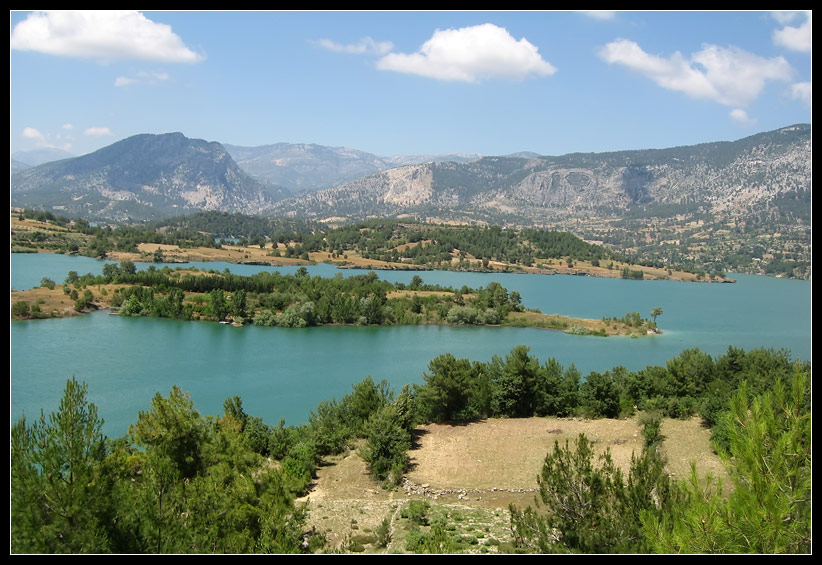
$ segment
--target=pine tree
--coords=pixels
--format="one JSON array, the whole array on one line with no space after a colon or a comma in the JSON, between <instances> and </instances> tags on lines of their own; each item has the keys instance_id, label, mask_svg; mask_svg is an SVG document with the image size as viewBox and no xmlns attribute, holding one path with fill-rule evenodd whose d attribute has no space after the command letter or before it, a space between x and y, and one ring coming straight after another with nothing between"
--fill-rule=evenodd
<instances>
[{"instance_id":1,"label":"pine tree","mask_svg":"<svg viewBox=\"0 0 822 565\"><path fill-rule=\"evenodd\" d=\"M11 427L11 550L15 553L97 553L110 551L110 544L107 529L109 525L111 481L101 470L106 454L106 441L101 431L104 420L98 418L97 407L86 400L87 385L72 378L68 381L58 411L47 418L44 414L29 428L24 416Z\"/></svg>"},{"instance_id":2,"label":"pine tree","mask_svg":"<svg viewBox=\"0 0 822 565\"><path fill-rule=\"evenodd\" d=\"M808 553L811 549L811 420L809 374L797 365L789 384L777 379L772 390L750 399L745 383L732 399L730 411L725 415L729 434L729 449L720 451L731 477L729 493L724 496L721 482L712 480L701 481L693 469L685 490L686 499L674 513L662 516L642 515L643 525L653 550L669 553Z\"/></svg>"}]
</instances>

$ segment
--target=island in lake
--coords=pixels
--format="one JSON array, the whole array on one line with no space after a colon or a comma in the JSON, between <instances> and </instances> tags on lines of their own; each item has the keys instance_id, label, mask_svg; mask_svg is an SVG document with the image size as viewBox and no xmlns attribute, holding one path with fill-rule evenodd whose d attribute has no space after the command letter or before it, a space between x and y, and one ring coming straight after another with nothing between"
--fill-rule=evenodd
<instances>
[{"instance_id":1,"label":"island in lake","mask_svg":"<svg viewBox=\"0 0 822 565\"><path fill-rule=\"evenodd\" d=\"M75 315L106 308L121 316L142 316L243 325L298 327L326 325L412 325L429 324L530 327L560 330L575 335L645 335L661 333L654 320L646 320L634 311L621 318L585 319L543 313L523 307L518 291L510 292L496 281L476 290L465 286L459 289L425 284L418 274L408 284L383 281L373 272L354 276L312 277L304 266L292 274L263 271L250 276L193 268L150 267L139 272L133 262L124 260L119 263L105 263L101 275L70 273L62 285L44 278L39 288L11 292L12 316L16 319L39 319ZM660 307L650 313L654 319L663 312Z\"/></svg>"}]
</instances>

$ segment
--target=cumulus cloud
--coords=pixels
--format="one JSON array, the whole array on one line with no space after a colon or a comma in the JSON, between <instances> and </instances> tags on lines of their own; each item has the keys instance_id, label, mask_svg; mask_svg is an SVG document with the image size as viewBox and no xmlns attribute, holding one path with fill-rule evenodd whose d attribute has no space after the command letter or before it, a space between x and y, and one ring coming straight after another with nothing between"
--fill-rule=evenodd
<instances>
[{"instance_id":1,"label":"cumulus cloud","mask_svg":"<svg viewBox=\"0 0 822 565\"><path fill-rule=\"evenodd\" d=\"M802 82L793 84L791 88L791 94L792 98L799 100L805 103L810 107L812 104L812 82Z\"/></svg>"},{"instance_id":2,"label":"cumulus cloud","mask_svg":"<svg viewBox=\"0 0 822 565\"><path fill-rule=\"evenodd\" d=\"M115 11L96 10L92 11L35 11L14 27L11 34L10 47L15 50L32 51L67 57L97 59L103 61L122 59L150 60L177 63L195 63L201 61L204 57L188 48L168 25L153 22L137 11Z\"/></svg>"},{"instance_id":3,"label":"cumulus cloud","mask_svg":"<svg viewBox=\"0 0 822 565\"><path fill-rule=\"evenodd\" d=\"M810 54L812 51L812 11L805 11L803 12L775 12L771 15L784 27L773 32L773 40L775 44L791 50ZM804 19L804 21L797 26L786 25L792 23L797 19Z\"/></svg>"},{"instance_id":4,"label":"cumulus cloud","mask_svg":"<svg viewBox=\"0 0 822 565\"><path fill-rule=\"evenodd\" d=\"M457 29L436 30L431 38L422 45L418 52L409 54L390 53L381 58L377 64L378 69L419 75L442 80L474 83L484 79L497 78L520 80L531 74L546 76L554 74L557 69L541 57L536 47L524 38L517 41L503 28L489 23L476 26Z\"/></svg>"},{"instance_id":5,"label":"cumulus cloud","mask_svg":"<svg viewBox=\"0 0 822 565\"><path fill-rule=\"evenodd\" d=\"M393 43L389 41L377 42L370 37L366 37L354 44L341 44L328 39L323 39L316 41L320 46L331 51L352 54L369 54L384 55L393 49Z\"/></svg>"},{"instance_id":6,"label":"cumulus cloud","mask_svg":"<svg viewBox=\"0 0 822 565\"><path fill-rule=\"evenodd\" d=\"M634 42L623 38L607 44L599 52L600 58L609 63L622 65L647 77L666 89L682 92L693 98L712 100L724 105L740 107L748 105L759 95L768 80L789 81L793 73L791 67L783 57L764 58L734 47L725 48L712 45L704 45L702 49L687 58L678 52L666 58L646 53Z\"/></svg>"},{"instance_id":7,"label":"cumulus cloud","mask_svg":"<svg viewBox=\"0 0 822 565\"><path fill-rule=\"evenodd\" d=\"M756 123L756 119L750 117L745 110L739 108L735 108L730 112L730 116L734 121L744 125L750 125Z\"/></svg>"},{"instance_id":8,"label":"cumulus cloud","mask_svg":"<svg viewBox=\"0 0 822 565\"><path fill-rule=\"evenodd\" d=\"M32 139L39 143L46 143L46 137L38 130L32 127L25 127L22 132L22 136L27 139Z\"/></svg>"},{"instance_id":9,"label":"cumulus cloud","mask_svg":"<svg viewBox=\"0 0 822 565\"><path fill-rule=\"evenodd\" d=\"M55 135L50 133L44 133L33 127L24 127L21 133L23 138L34 142L35 146L39 148L61 148L68 151L71 147L71 141L65 138L59 133ZM61 128L65 130L71 129L71 124L64 124Z\"/></svg>"},{"instance_id":10,"label":"cumulus cloud","mask_svg":"<svg viewBox=\"0 0 822 565\"><path fill-rule=\"evenodd\" d=\"M84 134L88 136L95 137L107 136L114 135L108 127L90 127L85 130Z\"/></svg>"}]
</instances>

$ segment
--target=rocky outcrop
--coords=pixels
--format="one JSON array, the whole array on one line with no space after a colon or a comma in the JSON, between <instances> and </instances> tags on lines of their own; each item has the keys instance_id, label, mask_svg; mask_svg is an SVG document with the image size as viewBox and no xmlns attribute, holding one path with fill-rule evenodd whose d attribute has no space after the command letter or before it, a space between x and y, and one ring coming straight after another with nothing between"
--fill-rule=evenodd
<instances>
[{"instance_id":1,"label":"rocky outcrop","mask_svg":"<svg viewBox=\"0 0 822 565\"><path fill-rule=\"evenodd\" d=\"M262 185L243 172L219 143L187 138L179 133L157 135L140 135L129 138L87 155L45 164L22 171L11 178L11 201L14 206L44 207L63 214L76 215L89 219L135 220L177 215L192 211L212 210L256 214L272 205L274 201Z\"/></svg>"}]
</instances>

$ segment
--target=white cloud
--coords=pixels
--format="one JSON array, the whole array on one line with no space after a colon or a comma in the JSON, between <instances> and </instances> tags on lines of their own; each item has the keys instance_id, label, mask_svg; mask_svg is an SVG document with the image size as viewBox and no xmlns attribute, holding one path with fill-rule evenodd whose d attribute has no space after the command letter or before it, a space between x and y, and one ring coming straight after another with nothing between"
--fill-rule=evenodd
<instances>
[{"instance_id":1,"label":"white cloud","mask_svg":"<svg viewBox=\"0 0 822 565\"><path fill-rule=\"evenodd\" d=\"M423 44L418 52L409 54L391 53L380 59L377 65L379 69L419 75L442 80L472 82L490 78L502 78L520 80L531 74L546 76L554 74L557 69L541 57L536 47L525 39L515 40L505 29L492 24L483 24L476 26L457 29L436 30L431 38Z\"/></svg>"},{"instance_id":2,"label":"white cloud","mask_svg":"<svg viewBox=\"0 0 822 565\"><path fill-rule=\"evenodd\" d=\"M810 54L812 51L812 11L805 11L803 12L775 12L771 15L784 27L773 32L773 39L774 43L791 50ZM804 17L805 21L798 26L790 26L785 24L791 23L797 19Z\"/></svg>"},{"instance_id":3,"label":"white cloud","mask_svg":"<svg viewBox=\"0 0 822 565\"><path fill-rule=\"evenodd\" d=\"M144 82L153 85L169 80L170 76L164 72L148 72L142 71L131 77L121 76L116 78L114 84L117 87L125 87L137 83Z\"/></svg>"},{"instance_id":4,"label":"white cloud","mask_svg":"<svg viewBox=\"0 0 822 565\"><path fill-rule=\"evenodd\" d=\"M22 136L27 139L32 139L39 142L45 143L46 139L44 135L38 130L34 128L30 127L25 127L22 132Z\"/></svg>"},{"instance_id":5,"label":"white cloud","mask_svg":"<svg viewBox=\"0 0 822 565\"><path fill-rule=\"evenodd\" d=\"M150 82L155 83L162 82L166 81L170 79L169 73L161 72L144 72L139 75L145 78L147 78Z\"/></svg>"},{"instance_id":6,"label":"white cloud","mask_svg":"<svg viewBox=\"0 0 822 565\"><path fill-rule=\"evenodd\" d=\"M389 41L377 42L369 37L365 37L355 44L340 44L328 39L322 39L316 42L322 47L332 51L353 54L370 54L383 55L390 52L393 48L393 43Z\"/></svg>"},{"instance_id":7,"label":"white cloud","mask_svg":"<svg viewBox=\"0 0 822 565\"><path fill-rule=\"evenodd\" d=\"M730 111L730 117L735 121L741 124L746 125L750 125L756 123L756 119L750 117L745 110L737 108Z\"/></svg>"},{"instance_id":8,"label":"white cloud","mask_svg":"<svg viewBox=\"0 0 822 565\"><path fill-rule=\"evenodd\" d=\"M63 130L72 130L74 126L70 123L66 123L61 126Z\"/></svg>"},{"instance_id":9,"label":"white cloud","mask_svg":"<svg viewBox=\"0 0 822 565\"><path fill-rule=\"evenodd\" d=\"M610 20L616 18L616 11L610 10L586 10L584 11L579 11L579 13L583 14L598 20Z\"/></svg>"},{"instance_id":10,"label":"white cloud","mask_svg":"<svg viewBox=\"0 0 822 565\"><path fill-rule=\"evenodd\" d=\"M84 132L85 135L94 137L109 136L113 134L108 127L89 127Z\"/></svg>"},{"instance_id":11,"label":"white cloud","mask_svg":"<svg viewBox=\"0 0 822 565\"><path fill-rule=\"evenodd\" d=\"M117 87L123 87L138 82L137 79L128 77L121 76L116 78L114 84Z\"/></svg>"},{"instance_id":12,"label":"white cloud","mask_svg":"<svg viewBox=\"0 0 822 565\"><path fill-rule=\"evenodd\" d=\"M40 52L52 55L80 58L90 58L105 61L120 59L135 59L182 63L193 63L201 61L204 57L188 48L168 25L153 22L137 11L40 11L31 13L25 20L18 23L12 30L10 44L11 49Z\"/></svg>"},{"instance_id":13,"label":"white cloud","mask_svg":"<svg viewBox=\"0 0 822 565\"><path fill-rule=\"evenodd\" d=\"M800 100L807 104L810 108L812 104L812 82L802 82L793 84L791 88L791 94L792 98Z\"/></svg>"},{"instance_id":14,"label":"white cloud","mask_svg":"<svg viewBox=\"0 0 822 565\"><path fill-rule=\"evenodd\" d=\"M35 128L31 127L25 127L22 131L22 137L29 140L33 140L36 147L45 148L51 148L58 147L67 150L71 149L71 140L62 140L62 135L58 133L57 135L43 133ZM61 129L70 129L70 124L65 124Z\"/></svg>"},{"instance_id":15,"label":"white cloud","mask_svg":"<svg viewBox=\"0 0 822 565\"><path fill-rule=\"evenodd\" d=\"M692 98L712 100L727 106L746 106L758 96L768 80L788 81L794 72L785 59L781 57L766 59L734 47L725 48L712 45L704 45L702 50L687 58L677 52L667 58L646 53L634 41L619 39L606 45L599 53L600 58L611 64L619 64L646 76L664 88L685 93Z\"/></svg>"}]
</instances>

